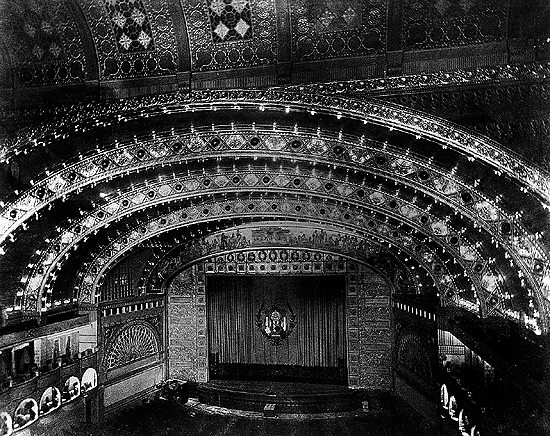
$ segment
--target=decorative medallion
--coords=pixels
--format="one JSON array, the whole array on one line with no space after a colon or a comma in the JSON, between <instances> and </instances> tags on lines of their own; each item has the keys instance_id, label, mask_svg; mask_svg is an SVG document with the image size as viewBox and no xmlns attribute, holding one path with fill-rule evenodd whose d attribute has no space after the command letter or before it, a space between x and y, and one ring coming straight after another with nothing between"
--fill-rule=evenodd
<instances>
[{"instance_id":1,"label":"decorative medallion","mask_svg":"<svg viewBox=\"0 0 550 436\"><path fill-rule=\"evenodd\" d=\"M282 303L278 301L266 302L265 299L256 316L256 324L259 329L274 346L280 345L292 332L296 325L296 317L291 308L288 302Z\"/></svg>"}]
</instances>

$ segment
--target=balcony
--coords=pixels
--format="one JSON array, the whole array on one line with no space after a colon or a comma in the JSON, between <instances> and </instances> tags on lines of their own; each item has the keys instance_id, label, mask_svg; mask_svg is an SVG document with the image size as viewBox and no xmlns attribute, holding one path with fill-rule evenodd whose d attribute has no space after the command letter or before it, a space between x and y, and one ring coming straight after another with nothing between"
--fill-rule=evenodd
<instances>
[{"instance_id":1,"label":"balcony","mask_svg":"<svg viewBox=\"0 0 550 436\"><path fill-rule=\"evenodd\" d=\"M84 355L70 363L37 375L31 378L4 388L0 393L0 414L9 427L15 432L30 425L38 419L47 414L54 413L56 409L74 400L82 394L93 390L97 385L97 353L83 353Z\"/></svg>"}]
</instances>

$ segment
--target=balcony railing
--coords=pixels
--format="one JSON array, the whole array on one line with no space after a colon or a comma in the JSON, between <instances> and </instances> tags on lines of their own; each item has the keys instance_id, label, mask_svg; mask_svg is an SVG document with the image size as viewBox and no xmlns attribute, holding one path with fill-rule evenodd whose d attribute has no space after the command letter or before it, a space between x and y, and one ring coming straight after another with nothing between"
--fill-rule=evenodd
<instances>
[{"instance_id":1,"label":"balcony railing","mask_svg":"<svg viewBox=\"0 0 550 436\"><path fill-rule=\"evenodd\" d=\"M34 398L39 403L42 393L49 387L56 387L61 390L66 380L72 376L78 377L81 382L85 370L91 367L97 370L97 353L92 353L80 358L67 365L63 365L48 372L42 373L20 383L15 383L0 390L0 404L3 406L1 412L13 413L19 402L27 398Z\"/></svg>"}]
</instances>

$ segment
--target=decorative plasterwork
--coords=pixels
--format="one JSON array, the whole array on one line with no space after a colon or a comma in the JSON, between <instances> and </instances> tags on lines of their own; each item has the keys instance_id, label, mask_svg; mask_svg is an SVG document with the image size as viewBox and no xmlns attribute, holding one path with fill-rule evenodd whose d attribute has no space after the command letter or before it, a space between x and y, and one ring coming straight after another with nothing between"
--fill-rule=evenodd
<instances>
[{"instance_id":1,"label":"decorative plasterwork","mask_svg":"<svg viewBox=\"0 0 550 436\"><path fill-rule=\"evenodd\" d=\"M59 268L71 247L99 228L114 220L155 204L208 194L215 194L243 191L290 193L302 194L343 200L352 204L376 210L422 229L423 233L431 235L456 248L462 258L475 262L484 262L474 244L467 242L459 229L455 229L446 217L437 217L415 205L379 188L373 188L332 178L303 174L299 175L290 171L281 171L273 173L264 171L250 172L240 170L236 172L219 171L213 174L201 174L179 175L171 181L152 183L141 186L134 185L132 191L122 193L90 213L84 214L80 220L72 224L55 239L51 240L49 246L41 251L41 257L38 263L37 275L30 275L27 286L33 290L41 288L39 277L49 277L51 268ZM320 218L329 213L320 211Z\"/></svg>"},{"instance_id":2,"label":"decorative plasterwork","mask_svg":"<svg viewBox=\"0 0 550 436\"><path fill-rule=\"evenodd\" d=\"M440 47L453 47L505 40L508 32L508 17L509 1L494 0L488 1L462 0L458 2L447 0L409 0L404 2L404 33L405 49L424 49Z\"/></svg>"},{"instance_id":3,"label":"decorative plasterwork","mask_svg":"<svg viewBox=\"0 0 550 436\"><path fill-rule=\"evenodd\" d=\"M205 133L201 135L178 135L135 144L124 145L115 150L93 155L66 168L60 173L55 173L28 192L29 203L25 206L28 211L38 210L57 198L63 197L87 184L149 166L181 161L193 157L220 156L221 153L253 151L269 154L275 152L280 156L286 154L293 157L315 156L331 162L338 160L342 166L358 165L372 173L391 178L450 205L456 214L467 217L498 240L520 267L534 289L541 287L544 253L522 225L518 216L510 216L487 198L475 191L475 187L466 185L454 175L446 174L411 154L405 156L385 145L380 149L376 143L361 139L355 141L324 138L321 134L311 135L258 130L219 134ZM420 220L425 213L416 207L389 201L392 194L362 189L362 185L335 180L329 175L310 176L291 171L269 176L263 172L250 173L246 179L239 177L237 183L233 183L233 174L210 176L207 183L203 175L179 176L185 192L215 193L237 189L266 189L308 191L334 198L354 196L359 200L366 200L375 205L379 203L389 210L395 209L403 218ZM97 218L100 214L106 219L113 215L131 213L137 205L134 193L125 200L121 196L111 205L106 205L67 229L46 248L40 250L43 254L37 264L41 270L46 265L58 265L76 240L81 240L83 229L95 227L104 220ZM445 234L448 218L433 224L429 232ZM159 191L162 198L177 193L176 182ZM159 196L155 193L149 198L151 190L147 189L140 196L148 200ZM30 277L31 289L39 285L34 276ZM465 254L471 250L463 248Z\"/></svg>"},{"instance_id":4,"label":"decorative plasterwork","mask_svg":"<svg viewBox=\"0 0 550 436\"><path fill-rule=\"evenodd\" d=\"M113 102L112 104L91 104L70 108L64 113L60 107L58 118L55 122L27 129L7 141L1 157L7 161L11 155L44 145L61 137L66 138L74 132L85 132L92 128L109 127L132 119L151 118L157 115L166 115L186 111L198 112L225 109L240 110L246 108L275 111L281 110L332 114L340 119L344 117L361 120L419 136L451 148L515 179L527 189L541 196L547 203L550 199L550 186L548 174L509 151L503 150L501 145L487 138L468 131L457 125L423 113L385 102L370 100L361 101L324 95L315 95L274 90L218 90L168 94Z\"/></svg>"},{"instance_id":5,"label":"decorative plasterwork","mask_svg":"<svg viewBox=\"0 0 550 436\"><path fill-rule=\"evenodd\" d=\"M111 22L111 27L116 39L119 52L123 53L150 50L154 50L154 42L149 18L141 0L104 0L105 7L109 14Z\"/></svg>"},{"instance_id":6,"label":"decorative plasterwork","mask_svg":"<svg viewBox=\"0 0 550 436\"><path fill-rule=\"evenodd\" d=\"M185 17L189 31L189 41L192 63L192 71L204 71L275 64L277 51L277 37L275 0L259 0L235 1L227 2L222 6L223 1L215 0L204 2L196 0L182 3ZM232 9L240 16L238 20L233 21L236 17L227 18L228 12L223 10Z\"/></svg>"},{"instance_id":7,"label":"decorative plasterwork","mask_svg":"<svg viewBox=\"0 0 550 436\"><path fill-rule=\"evenodd\" d=\"M315 83L303 85L295 85L284 88L290 91L328 94L326 95L343 94L351 96L365 95L388 94L399 92L416 92L437 87L445 87L466 85L470 86L500 83L504 85L511 82L534 81L542 81L550 79L550 63L530 63L528 64L518 64L470 69L461 69L445 72L440 72L402 76L331 82L325 83Z\"/></svg>"},{"instance_id":8,"label":"decorative plasterwork","mask_svg":"<svg viewBox=\"0 0 550 436\"><path fill-rule=\"evenodd\" d=\"M89 105L89 121L81 118L86 111L76 113L70 123L60 119L54 135L44 140L48 142L71 135L71 130L86 131L90 128L109 127L133 119L176 114L180 112L251 109L276 112L307 111L313 116L317 113L332 114L338 119L349 117L387 126L389 130L396 129L439 143L444 148L453 148L499 171L505 172L524 184L524 189L538 192L544 199L549 189L544 173L499 150L498 145L459 129L452 124L391 105L378 102L362 102L336 99L326 96L318 96L270 91L217 91L192 94L204 103L182 103L187 99L183 94L138 100L129 100L104 107ZM154 165L181 161L179 154L187 153L191 150L212 156L219 156L219 145L231 155L248 155L252 149L255 156L260 151L265 156L276 156L290 151L289 156L309 156L314 152L320 161L337 162L341 166L362 170L363 166L371 172L394 159L376 163L381 148L391 150L391 146L376 144L371 150L379 149L374 153L365 152L370 140L334 133L333 139L323 138L324 132L319 131L321 143L314 139L316 135L296 126L293 132L284 132L286 144L254 138L258 134L266 134L263 126L232 126L228 130L241 136L239 141L227 141L219 136L224 133L215 128L203 140L189 142L190 146L179 141L180 135L176 134L153 138L150 149L129 148L124 144L119 144L119 149L98 153L95 162L87 161L90 170L83 175L58 169L47 182L39 180L31 190L25 192L16 203L21 209L14 208L13 204L5 205L2 215L4 230L18 227L55 197L59 198L96 181L127 173L131 169L150 166L150 162L143 166L139 161L153 155ZM529 265L522 267L536 294L542 286L546 277L544 248L539 248L536 238L527 237L517 243L537 248L526 255ZM422 185L418 192L427 192L420 181L413 181L422 174L413 170L408 177L392 175L393 179L411 185ZM461 197L465 205L472 200L472 205L478 205L478 195L473 188L466 197ZM305 147L298 143L293 148L291 136L299 141L302 136L310 136ZM509 232L510 227L506 225L492 231L496 235ZM514 261L521 260L520 247L511 251ZM492 216L493 203L485 212ZM512 227L521 229L518 219ZM438 192L436 198L448 200ZM45 144L37 141L31 148ZM435 180L432 173L428 172L428 179ZM440 190L447 191L446 181ZM272 125L272 132L279 133L276 127ZM453 175L451 182L460 184ZM6 231L3 236L8 238L11 232ZM145 102L151 103L151 107L145 107ZM120 153L121 149L126 149L128 153ZM196 129L195 133L207 133ZM100 107L104 116L99 116ZM129 167L123 162L131 162ZM501 242L503 235L497 238Z\"/></svg>"},{"instance_id":9,"label":"decorative plasterwork","mask_svg":"<svg viewBox=\"0 0 550 436\"><path fill-rule=\"evenodd\" d=\"M439 170L429 163L410 154L405 155L384 145L381 151L378 144L361 139L357 142L331 139L318 135L296 135L285 132L263 131L257 130L222 134L180 135L121 146L115 150L92 155L51 175L20 196L18 205L0 215L0 229L4 234L3 240L17 228L16 224L22 225L24 221L16 216L30 217L56 199L65 197L89 184L151 166L180 162L195 157L218 157L223 154L253 152L260 152L266 155L288 156L293 158L311 156L331 162L339 161L340 165L354 167L398 181L439 199L450 205L457 214L464 214L496 236L504 245L510 245L513 250L521 250L523 256L532 256L536 259L544 259L544 252L533 243L534 238L524 229L518 216L510 216L490 199L475 191L475 187L467 185L456 176ZM302 185L311 190L323 191L332 196L345 196L360 187L343 187L333 186L329 190L331 176L322 175L306 184L306 180L288 173L280 183L271 178L268 183L256 184L261 187L270 185L286 190L288 186L302 190ZM202 180L196 179L195 186L206 191L224 189L214 180L212 186L205 186ZM256 174L253 179L258 182L265 174ZM507 240L513 234L514 238Z\"/></svg>"},{"instance_id":10,"label":"decorative plasterwork","mask_svg":"<svg viewBox=\"0 0 550 436\"><path fill-rule=\"evenodd\" d=\"M417 277L380 242L376 240L377 231L385 231L379 221L376 229L366 234L351 232L318 223L304 224L275 221L271 222L248 224L213 233L203 238L192 240L188 245L184 245L171 251L153 267L144 281L147 293L164 291L163 287L182 269L187 268L190 264L212 256L212 261L205 264L208 273L243 273L254 270L261 274L338 273L338 269L328 267L321 261L322 253L333 253L358 260L381 272L393 285L396 291L402 293L413 293L420 289ZM423 247L417 251L405 246L406 253L418 260L431 275L439 290L445 292L453 285L451 277L444 264L429 250ZM140 241L132 241L127 247L121 246L118 252L111 251L111 257L100 261L106 250L89 263L105 270L132 246L139 245ZM229 261L222 268L213 266L219 254L234 253L223 258ZM303 249L317 250L318 255L299 256L294 253ZM242 252L258 246L258 255L244 256ZM135 230L130 230L125 237L135 234ZM447 276L448 281L441 280L444 288L438 279ZM291 255L277 254L289 250Z\"/></svg>"},{"instance_id":11,"label":"decorative plasterwork","mask_svg":"<svg viewBox=\"0 0 550 436\"><path fill-rule=\"evenodd\" d=\"M158 334L148 322L142 321L137 322L133 322L120 328L115 332L110 331L109 335L106 334L108 341L104 361L105 368L108 370L129 364L137 360L150 356L158 354L160 350Z\"/></svg>"},{"instance_id":12,"label":"decorative plasterwork","mask_svg":"<svg viewBox=\"0 0 550 436\"><path fill-rule=\"evenodd\" d=\"M17 0L3 3L1 14L0 30L16 69L13 73L18 83L22 86L34 86L55 85L80 82L84 81L86 76L86 63L80 34L71 12L64 1L60 0Z\"/></svg>"},{"instance_id":13,"label":"decorative plasterwork","mask_svg":"<svg viewBox=\"0 0 550 436\"><path fill-rule=\"evenodd\" d=\"M292 46L293 59L299 61L362 56L381 52L385 46L387 14L387 0L364 0L360 1L344 0L290 0L291 16Z\"/></svg>"},{"instance_id":14,"label":"decorative plasterwork","mask_svg":"<svg viewBox=\"0 0 550 436\"><path fill-rule=\"evenodd\" d=\"M381 241L395 245L412 256L421 258L420 262L428 264L426 269L434 272L440 279L444 271L436 257L424 248L419 240L390 227L387 223L371 218L360 210L323 203L313 203L283 198L273 200L230 201L192 206L181 211L173 212L133 229L126 235L122 235L91 264L86 268L79 286L80 298L84 301L94 302L92 293L97 288L100 277L106 272L111 264L122 254L145 239L172 229L198 222L216 221L221 218L262 216L277 218L285 216L335 224L373 235ZM454 256L464 269L484 299L489 296L486 292L499 294L500 285L495 281L490 289L482 291L483 281L491 277L497 278L493 271L480 260L476 262L469 257L476 251L466 251L452 245L447 239L450 235L433 238ZM499 298L493 305L503 308L505 298ZM444 284L449 281L448 277L443 280ZM461 242L465 248L466 241ZM436 282L442 282L436 277ZM463 253L468 259L464 258Z\"/></svg>"},{"instance_id":15,"label":"decorative plasterwork","mask_svg":"<svg viewBox=\"0 0 550 436\"><path fill-rule=\"evenodd\" d=\"M146 0L78 0L87 21L93 37L99 62L100 75L103 80L121 79L135 77L175 74L178 63L178 54L173 24L166 1Z\"/></svg>"}]
</instances>

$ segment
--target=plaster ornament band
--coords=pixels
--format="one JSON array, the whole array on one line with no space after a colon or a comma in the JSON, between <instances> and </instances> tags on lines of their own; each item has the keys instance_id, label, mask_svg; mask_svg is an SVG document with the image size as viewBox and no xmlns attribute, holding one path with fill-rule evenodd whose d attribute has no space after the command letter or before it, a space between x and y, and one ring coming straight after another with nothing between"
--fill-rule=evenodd
<instances>
[{"instance_id":1,"label":"plaster ornament band","mask_svg":"<svg viewBox=\"0 0 550 436\"><path fill-rule=\"evenodd\" d=\"M231 181L237 177L234 173L217 172L213 174L183 175L168 183L162 182L147 184L139 194L140 187L135 185L133 191L113 198L107 204L83 217L80 221L61 231L59 237L52 240L49 246L41 250L41 258L35 262L42 267L57 266L63 263L66 253L87 234L98 226L102 220L112 220L112 216L120 216L129 214L133 208L146 207L152 202L157 203L159 198L169 201L174 194L186 192L190 195L212 192L221 192L226 189L231 193L235 188ZM331 180L300 174L300 187L296 192L309 192L323 194L332 199L334 191L336 198L356 199L360 204L365 201L396 212L406 218L422 220L426 213L415 205L398 199L389 202L390 195L378 190L332 178ZM493 221L498 219L500 213L472 192L471 198L480 207L466 208L458 199L456 188L448 192L449 183L445 189L450 198L445 200L456 210L480 223L481 227L493 234ZM246 189L255 186L265 190L269 185L276 189L293 190L292 181L298 180L295 173L283 171L266 176L265 172L252 172L240 174L237 186ZM455 235L450 234L447 223L434 217L426 220L425 224L429 225L429 232L446 237L452 242L453 237L459 245L461 256L470 259L471 247L463 244L463 239L457 231ZM397 159L390 166L398 167L397 163L413 175L416 168L407 166L404 161ZM36 277L31 275L29 282L32 289L44 287L44 282L40 285ZM522 266L524 262L517 255L513 255L515 261ZM503 241L502 245L513 252L514 247ZM50 277L49 270L39 274L45 278ZM530 268L524 265L523 269L529 274ZM332 184L331 189L327 192L327 184ZM269 183L264 182L267 176Z\"/></svg>"},{"instance_id":2,"label":"plaster ornament band","mask_svg":"<svg viewBox=\"0 0 550 436\"><path fill-rule=\"evenodd\" d=\"M280 142L272 143L276 135L272 132L250 132L219 134L213 138L209 132L200 142L197 137L189 138L176 137L177 143L192 149L192 153L202 156L208 152L208 147L215 138L224 148L230 144L242 150L242 143L260 150L268 144L279 153L291 151L295 157L294 142L298 145L299 151L298 156L316 153L331 155L337 153L340 165L347 166L356 159L372 173L382 175L415 187L418 191L427 193L448 204L488 230L504 246L510 246L511 252L518 251L522 258L542 259L546 257L533 236L528 233L519 220L508 214L488 199L477 192L473 186L466 185L455 176L451 176L428 166L423 162L410 154L406 156L384 149L382 153L365 144L360 145L339 141L324 140L316 135L312 137L301 136L299 141L292 135L282 137ZM175 157L170 149L175 139L171 139L165 144L151 144L145 153L143 144L133 144L115 152L101 153L101 157L91 157L66 168L62 172L53 174L20 197L17 210L22 212L26 210L26 215L43 207L55 199L65 195L84 184L110 177L150 165L161 164L182 159L178 153ZM511 242L494 230L494 222L514 229L514 238ZM310 179L306 186L316 189L323 186L320 181ZM16 217L10 229L3 229L5 238L14 225L24 222ZM10 221L6 210L0 220L6 227ZM345 195L346 189L334 188L335 195ZM103 168L103 162L108 162L107 168ZM349 152L348 160L342 158ZM215 178L212 187L217 186ZM379 159L384 159L384 163L380 164ZM235 142L233 136L241 140Z\"/></svg>"},{"instance_id":3,"label":"plaster ornament band","mask_svg":"<svg viewBox=\"0 0 550 436\"><path fill-rule=\"evenodd\" d=\"M215 204L205 207L207 204L186 209L184 212L174 212L137 229L132 230L129 236L122 236L118 243L121 250L116 254L120 255L142 241L145 234L149 238L156 234L194 222L204 216L204 210L212 209L204 219L216 219L215 211L219 209L226 218L236 216L254 214L243 202L227 202L219 205ZM320 216L325 215L337 220L332 224L342 224L337 218L346 211L336 214L325 205L309 206L302 201L285 201L273 211L272 202L260 201L248 201L254 205L253 209L265 216L279 217L285 215L303 217L312 216L318 222ZM373 219L365 218L364 213L350 215L350 228L356 227L358 231L375 232L373 236L397 246L407 251L407 247L415 243L415 239L411 237L392 230L386 223L378 223ZM79 289L81 300L93 302L92 292L97 288L99 279L108 269L117 256L111 252L107 257L97 258L95 265L91 264L83 275ZM485 269L479 272L470 272L471 278L480 275L478 279L473 278L474 282L481 288L481 273ZM461 261L459 257L458 261L466 271L473 266L468 262ZM447 250L457 256L461 255L443 241L442 243L447 245ZM319 214L320 207L328 211L324 214ZM428 268L438 271L433 264ZM326 218L323 222L332 223L330 219ZM434 258L426 257L433 262ZM126 238L123 250L122 244ZM184 215L186 220L181 222ZM417 246L421 243L417 241Z\"/></svg>"},{"instance_id":4,"label":"plaster ornament band","mask_svg":"<svg viewBox=\"0 0 550 436\"><path fill-rule=\"evenodd\" d=\"M353 118L422 136L454 149L460 153L477 159L517 180L524 186L541 197L546 203L550 203L550 177L547 173L491 139L437 117L389 103L375 100L356 100L325 95L277 90L198 90L187 93L165 94L105 103L92 103L70 107L65 112L59 111L59 116L53 121L37 127L27 129L7 140L0 159L7 161L11 156L68 136L75 132L85 132L91 128L109 127L134 119L148 118L186 111L210 111L214 108L240 110L244 108L258 108L262 110L313 112L331 114L340 118Z\"/></svg>"},{"instance_id":5,"label":"plaster ornament band","mask_svg":"<svg viewBox=\"0 0 550 436\"><path fill-rule=\"evenodd\" d=\"M393 247L398 246L403 248L392 249L387 240L377 237L384 234L383 224L378 221L372 231L361 233L318 223L309 226L299 223L270 221L262 223L254 222L211 234L206 237L193 240L189 244L175 248L158 261L150 271L145 281L146 292L161 292L180 271L217 253L231 252L254 247L290 247L313 248L319 252L335 253L346 256L366 264L388 279L401 292L414 292L422 286L417 276L413 275L402 261L408 262L414 259L426 272L433 282L443 300L443 306L451 293L455 298L448 304L453 305L458 294L453 278L444 263L430 250L424 247L419 240L413 237L401 237L408 244L402 244L393 237ZM260 262L259 271L265 265L264 273L269 274L273 270L279 272L277 261L291 262L299 259L292 256L280 259L260 251L256 260ZM111 266L132 247L121 247L119 253L106 257L104 251L89 263L100 266ZM318 261L317 256L308 257L304 260ZM140 241L132 241L131 246L139 245ZM232 258L239 262L239 254ZM315 264L311 267L315 270Z\"/></svg>"},{"instance_id":6,"label":"plaster ornament band","mask_svg":"<svg viewBox=\"0 0 550 436\"><path fill-rule=\"evenodd\" d=\"M478 85L499 83L503 84L528 81L543 81L550 78L550 63L530 63L477 68L473 69L459 69L451 71L420 74L414 74L403 76L378 78L320 83L315 83L304 85L294 85L280 89L314 94L318 93L331 95L336 94L346 94L357 95L358 93L367 95L386 94L398 92L407 92L420 91L437 87L473 86Z\"/></svg>"},{"instance_id":7,"label":"plaster ornament band","mask_svg":"<svg viewBox=\"0 0 550 436\"><path fill-rule=\"evenodd\" d=\"M49 248L41 253L41 259L38 263L41 279L33 274L28 282L31 289L44 289L44 279L50 277L52 268L59 268L70 249L92 232L119 217L128 215L132 212L159 202L173 201L191 195L199 195L194 191L205 189L204 177L201 173L198 179L194 177L181 178L168 182L157 182L157 184L148 184L141 189L135 186L132 191L116 198L99 209L84 216L61 234L59 241L53 241ZM453 240L460 257L471 261L482 259L472 244L467 243L461 234L441 218L431 217L424 210L413 204L400 199L388 201L389 197L382 191L360 185L353 187L348 183L332 180L336 187L341 186L347 193L346 197L358 205L368 204L375 209L397 216L401 220L413 222L415 226L424 225L429 226L423 230L432 233L439 239L445 240L448 245L453 246ZM292 179L283 173L273 175L274 188L287 188L279 193L290 191L288 187ZM240 173L239 179L248 180L255 186L262 185L263 173ZM309 180L309 187L318 187L324 184L317 178ZM220 173L214 177L225 178L223 184L227 183L229 178L237 176ZM208 183L208 188L220 192L220 187L214 189L215 182ZM304 186L297 193L303 192L308 182L305 178L300 184ZM364 193L360 196L351 196L358 188ZM320 216L328 215L328 211L320 211ZM343 218L349 220L350 214L344 213ZM227 190L232 193L233 187Z\"/></svg>"}]
</instances>

